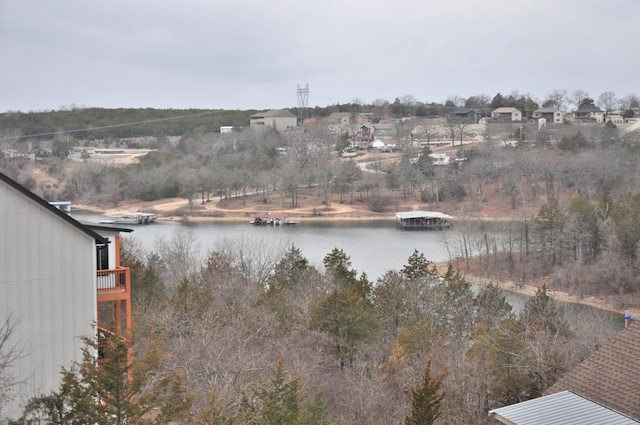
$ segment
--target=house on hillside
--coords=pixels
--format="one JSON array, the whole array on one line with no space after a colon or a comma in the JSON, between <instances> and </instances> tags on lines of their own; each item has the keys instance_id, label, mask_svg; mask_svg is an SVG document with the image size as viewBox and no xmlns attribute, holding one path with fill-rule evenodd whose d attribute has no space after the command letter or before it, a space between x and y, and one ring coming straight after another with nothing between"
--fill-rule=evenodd
<instances>
[{"instance_id":1,"label":"house on hillside","mask_svg":"<svg viewBox=\"0 0 640 425\"><path fill-rule=\"evenodd\" d=\"M329 124L345 127L366 123L370 123L371 118L371 114L358 113L344 112L335 112L330 114L328 118Z\"/></svg>"},{"instance_id":2,"label":"house on hillside","mask_svg":"<svg viewBox=\"0 0 640 425\"><path fill-rule=\"evenodd\" d=\"M352 114L348 112L334 112L329 115L328 120L330 125L342 127L351 126L351 118Z\"/></svg>"},{"instance_id":3,"label":"house on hillside","mask_svg":"<svg viewBox=\"0 0 640 425\"><path fill-rule=\"evenodd\" d=\"M561 124L564 122L564 115L562 111L556 108L549 107L551 108L540 108L534 111L531 118L538 119L545 119L546 123Z\"/></svg>"},{"instance_id":4,"label":"house on hillside","mask_svg":"<svg viewBox=\"0 0 640 425\"><path fill-rule=\"evenodd\" d=\"M574 113L574 118L576 122L587 122L604 123L605 115L604 111L603 111L593 104L587 104L579 107Z\"/></svg>"},{"instance_id":5,"label":"house on hillside","mask_svg":"<svg viewBox=\"0 0 640 425\"><path fill-rule=\"evenodd\" d=\"M625 119L622 115L618 114L607 114L606 117L606 123L610 122L614 124L623 124L625 123Z\"/></svg>"},{"instance_id":6,"label":"house on hillside","mask_svg":"<svg viewBox=\"0 0 640 425\"><path fill-rule=\"evenodd\" d=\"M491 117L492 121L497 122L517 122L522 121L522 112L518 109L514 107L501 107L496 109L491 112Z\"/></svg>"},{"instance_id":7,"label":"house on hillside","mask_svg":"<svg viewBox=\"0 0 640 425\"><path fill-rule=\"evenodd\" d=\"M575 368L564 375L539 398L490 411L489 415L494 417L502 423L519 425L548 423L595 424L640 424L640 382L637 378L640 372L640 323L632 318L627 327L613 337ZM559 418L572 418L570 422ZM536 417L536 422L531 421Z\"/></svg>"},{"instance_id":8,"label":"house on hillside","mask_svg":"<svg viewBox=\"0 0 640 425\"><path fill-rule=\"evenodd\" d=\"M447 116L447 122L450 123L475 124L479 122L482 117L482 115L480 111L476 109L466 108L457 108L450 112Z\"/></svg>"},{"instance_id":9,"label":"house on hillside","mask_svg":"<svg viewBox=\"0 0 640 425\"><path fill-rule=\"evenodd\" d=\"M369 124L363 124L357 127L355 138L355 143L358 148L363 149L367 148L374 139L373 132L373 126Z\"/></svg>"},{"instance_id":10,"label":"house on hillside","mask_svg":"<svg viewBox=\"0 0 640 425\"><path fill-rule=\"evenodd\" d=\"M11 365L12 381L8 404L2 412L4 417L16 417L27 399L37 394L46 394L59 388L61 367L69 367L73 361L82 361L83 337L96 338L125 338L131 333L131 286L129 268L120 266L120 234L132 230L96 224L90 225L83 224L31 192L4 174L0 173L0 286L0 323L14 322L16 330L8 335L8 347L17 346L23 355Z\"/></svg>"},{"instance_id":11,"label":"house on hillside","mask_svg":"<svg viewBox=\"0 0 640 425\"><path fill-rule=\"evenodd\" d=\"M279 131L283 131L288 129L297 127L297 117L287 110L268 110L270 111L260 112L250 116L250 127L258 129L262 128L269 127Z\"/></svg>"},{"instance_id":12,"label":"house on hillside","mask_svg":"<svg viewBox=\"0 0 640 425\"><path fill-rule=\"evenodd\" d=\"M373 124L373 134L372 139L381 140L386 142L397 141L397 134L398 134L396 125L393 123L379 123L377 124Z\"/></svg>"}]
</instances>

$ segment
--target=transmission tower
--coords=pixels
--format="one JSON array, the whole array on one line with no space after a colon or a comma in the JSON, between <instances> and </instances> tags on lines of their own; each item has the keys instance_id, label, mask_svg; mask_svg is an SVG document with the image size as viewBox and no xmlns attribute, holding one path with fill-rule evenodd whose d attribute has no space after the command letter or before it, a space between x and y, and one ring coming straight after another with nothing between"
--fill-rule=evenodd
<instances>
[{"instance_id":1,"label":"transmission tower","mask_svg":"<svg viewBox=\"0 0 640 425\"><path fill-rule=\"evenodd\" d=\"M298 125L301 125L308 117L308 109L309 91L309 87L308 82L305 87L297 86L298 110Z\"/></svg>"}]
</instances>

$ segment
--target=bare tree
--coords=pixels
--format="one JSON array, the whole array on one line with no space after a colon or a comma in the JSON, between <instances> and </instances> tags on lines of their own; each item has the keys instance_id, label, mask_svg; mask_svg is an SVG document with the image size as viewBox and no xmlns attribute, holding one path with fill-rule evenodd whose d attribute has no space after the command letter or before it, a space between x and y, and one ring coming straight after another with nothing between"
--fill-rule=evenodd
<instances>
[{"instance_id":1,"label":"bare tree","mask_svg":"<svg viewBox=\"0 0 640 425\"><path fill-rule=\"evenodd\" d=\"M609 113L616 110L618 105L618 101L614 92L610 91L606 91L599 96L597 105L606 112Z\"/></svg>"},{"instance_id":2,"label":"bare tree","mask_svg":"<svg viewBox=\"0 0 640 425\"><path fill-rule=\"evenodd\" d=\"M639 97L635 94L628 94L620 100L620 105L621 109L625 110L629 110L633 108L637 108L640 107L640 97Z\"/></svg>"},{"instance_id":3,"label":"bare tree","mask_svg":"<svg viewBox=\"0 0 640 425\"><path fill-rule=\"evenodd\" d=\"M304 170L307 165L308 158L305 153L302 144L298 143L291 143L288 148L287 155L279 158L277 170L278 179L280 182L279 188L282 198L284 204L284 198L290 198L290 207L298 207L298 191L304 178Z\"/></svg>"},{"instance_id":4,"label":"bare tree","mask_svg":"<svg viewBox=\"0 0 640 425\"><path fill-rule=\"evenodd\" d=\"M546 95L543 105L549 107L554 107L558 109L563 109L564 106L568 99L567 90L563 89L555 89Z\"/></svg>"},{"instance_id":5,"label":"bare tree","mask_svg":"<svg viewBox=\"0 0 640 425\"><path fill-rule=\"evenodd\" d=\"M390 114L390 105L388 101L384 99L375 99L372 103L373 108L374 112L378 119L387 119Z\"/></svg>"},{"instance_id":6,"label":"bare tree","mask_svg":"<svg viewBox=\"0 0 640 425\"><path fill-rule=\"evenodd\" d=\"M589 98L589 93L583 90L579 89L572 91L568 99L571 104L572 104L577 108L579 108L582 103L585 99Z\"/></svg>"},{"instance_id":7,"label":"bare tree","mask_svg":"<svg viewBox=\"0 0 640 425\"><path fill-rule=\"evenodd\" d=\"M460 145L461 147L463 144L463 140L466 135L466 131L465 130L468 124L468 123L460 121L455 123L455 127L459 137Z\"/></svg>"},{"instance_id":8,"label":"bare tree","mask_svg":"<svg viewBox=\"0 0 640 425\"><path fill-rule=\"evenodd\" d=\"M480 94L478 95L472 96L466 99L464 106L466 108L470 108L477 109L482 111L486 111L489 107L489 103L491 102L491 96L484 94Z\"/></svg>"},{"instance_id":9,"label":"bare tree","mask_svg":"<svg viewBox=\"0 0 640 425\"><path fill-rule=\"evenodd\" d=\"M311 162L311 173L313 174L314 178L322 197L322 201L326 209L329 209L329 199L331 194L332 182L337 172L335 164L330 161L331 155L327 149L319 149L311 154L310 158Z\"/></svg>"},{"instance_id":10,"label":"bare tree","mask_svg":"<svg viewBox=\"0 0 640 425\"><path fill-rule=\"evenodd\" d=\"M15 338L18 324L16 319L13 316L9 315L0 326L0 419L3 417L2 410L8 403L14 400L16 396L15 392L16 388L20 383L16 378L12 370L15 367L18 360L25 356L24 348L20 341Z\"/></svg>"},{"instance_id":11,"label":"bare tree","mask_svg":"<svg viewBox=\"0 0 640 425\"><path fill-rule=\"evenodd\" d=\"M169 241L159 240L155 242L162 261L162 268L159 272L165 281L167 287L172 289L176 287L180 281L193 275L197 269L198 264L201 259L198 254L201 252L201 248L195 237L193 230L176 230Z\"/></svg>"}]
</instances>

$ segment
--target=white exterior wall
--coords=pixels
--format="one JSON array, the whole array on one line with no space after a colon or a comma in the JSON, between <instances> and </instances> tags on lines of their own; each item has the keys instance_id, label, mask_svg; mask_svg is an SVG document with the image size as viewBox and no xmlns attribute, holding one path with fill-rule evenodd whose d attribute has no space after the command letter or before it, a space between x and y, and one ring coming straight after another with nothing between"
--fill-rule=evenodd
<instances>
[{"instance_id":1,"label":"white exterior wall","mask_svg":"<svg viewBox=\"0 0 640 425\"><path fill-rule=\"evenodd\" d=\"M553 114L554 119L554 123L563 123L563 115L561 111L555 111Z\"/></svg>"},{"instance_id":2,"label":"white exterior wall","mask_svg":"<svg viewBox=\"0 0 640 425\"><path fill-rule=\"evenodd\" d=\"M10 337L23 348L25 356L15 363L15 379L26 383L15 389L15 400L1 412L0 416L17 414L25 399L39 393L47 393L59 386L61 366L69 367L71 362L82 360L82 336L93 336L96 317L96 265L95 240L87 234L11 187L0 181L0 319L3 323L10 316L17 321L17 332Z\"/></svg>"}]
</instances>

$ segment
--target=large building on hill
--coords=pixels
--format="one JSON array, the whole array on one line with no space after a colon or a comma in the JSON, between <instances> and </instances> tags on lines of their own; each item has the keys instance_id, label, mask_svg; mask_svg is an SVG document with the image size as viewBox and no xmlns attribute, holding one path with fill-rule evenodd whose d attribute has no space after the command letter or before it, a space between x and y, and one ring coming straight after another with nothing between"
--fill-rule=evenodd
<instances>
[{"instance_id":1,"label":"large building on hill","mask_svg":"<svg viewBox=\"0 0 640 425\"><path fill-rule=\"evenodd\" d=\"M287 110L271 110L263 112L257 113L250 117L250 128L261 128L270 127L279 131L283 131L297 126L297 117Z\"/></svg>"},{"instance_id":2,"label":"large building on hill","mask_svg":"<svg viewBox=\"0 0 640 425\"><path fill-rule=\"evenodd\" d=\"M19 356L12 361L5 380L8 404L1 407L0 418L16 417L27 400L36 395L47 394L59 387L61 368L82 360L83 337L126 338L131 330L131 286L129 269L120 265L120 233L129 229L93 224L82 224L0 172L0 325L13 324L12 332L3 332L8 338L0 347L6 354L12 347Z\"/></svg>"}]
</instances>

